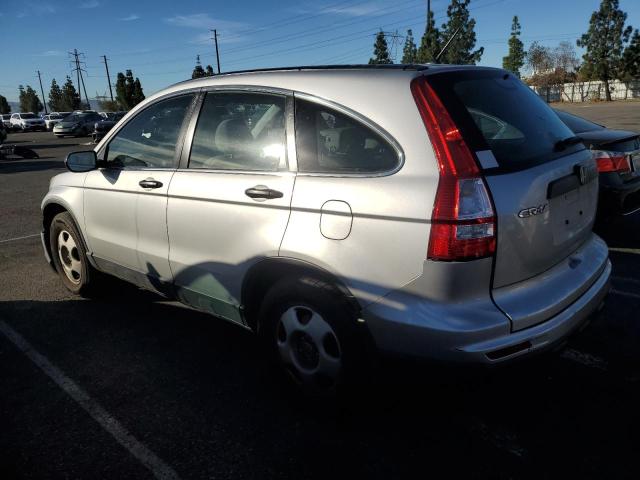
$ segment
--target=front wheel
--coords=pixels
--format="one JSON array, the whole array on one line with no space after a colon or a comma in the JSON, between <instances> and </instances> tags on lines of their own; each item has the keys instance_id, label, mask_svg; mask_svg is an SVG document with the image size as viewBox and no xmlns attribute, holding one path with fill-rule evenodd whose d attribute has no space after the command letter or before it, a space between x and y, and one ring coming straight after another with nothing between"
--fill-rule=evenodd
<instances>
[{"instance_id":1,"label":"front wheel","mask_svg":"<svg viewBox=\"0 0 640 480\"><path fill-rule=\"evenodd\" d=\"M304 393L314 396L336 396L363 377L366 358L359 332L356 327L356 316L346 298L337 288L320 280L307 278L280 281L270 290L264 299L260 317L259 333L271 358Z\"/></svg>"},{"instance_id":2,"label":"front wheel","mask_svg":"<svg viewBox=\"0 0 640 480\"><path fill-rule=\"evenodd\" d=\"M94 273L88 262L84 245L78 229L70 214L66 212L62 212L53 218L49 231L49 240L53 261L57 271L65 287L73 293L83 295L89 291L92 285Z\"/></svg>"}]
</instances>

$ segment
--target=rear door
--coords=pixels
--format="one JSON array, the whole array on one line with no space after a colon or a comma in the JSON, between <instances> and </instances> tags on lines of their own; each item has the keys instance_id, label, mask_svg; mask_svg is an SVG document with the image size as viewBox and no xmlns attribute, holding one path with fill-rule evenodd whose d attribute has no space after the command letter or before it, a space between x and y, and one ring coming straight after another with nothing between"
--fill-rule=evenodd
<instances>
[{"instance_id":1,"label":"rear door","mask_svg":"<svg viewBox=\"0 0 640 480\"><path fill-rule=\"evenodd\" d=\"M484 171L496 209L498 240L493 282L494 289L516 284L541 274L565 259L590 237L596 210L598 193L597 170L591 155L569 129L541 99L520 81L504 71L475 69L429 76L429 80L446 104L469 145L473 149Z\"/></svg>"}]
</instances>

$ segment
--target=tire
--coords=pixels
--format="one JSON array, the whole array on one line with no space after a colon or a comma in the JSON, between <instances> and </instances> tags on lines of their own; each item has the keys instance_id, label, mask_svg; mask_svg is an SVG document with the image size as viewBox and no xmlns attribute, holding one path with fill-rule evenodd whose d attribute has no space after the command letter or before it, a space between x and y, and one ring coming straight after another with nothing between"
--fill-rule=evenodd
<instances>
[{"instance_id":1,"label":"tire","mask_svg":"<svg viewBox=\"0 0 640 480\"><path fill-rule=\"evenodd\" d=\"M54 217L49 228L49 241L54 265L65 287L73 293L84 296L89 294L97 279L97 272L91 266L88 261L84 244L78 229L73 219L69 213L63 212Z\"/></svg>"},{"instance_id":2,"label":"tire","mask_svg":"<svg viewBox=\"0 0 640 480\"><path fill-rule=\"evenodd\" d=\"M314 397L335 397L346 392L365 377L367 360L362 334L356 326L356 314L344 295L333 285L314 278L284 279L269 290L262 303L259 316L258 333L269 359L302 393Z\"/></svg>"}]
</instances>

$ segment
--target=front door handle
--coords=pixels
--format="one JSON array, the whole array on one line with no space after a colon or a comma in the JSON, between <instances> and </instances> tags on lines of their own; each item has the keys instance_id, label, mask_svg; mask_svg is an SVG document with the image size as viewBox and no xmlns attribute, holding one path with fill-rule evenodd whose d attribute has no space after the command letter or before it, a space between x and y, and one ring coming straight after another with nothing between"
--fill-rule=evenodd
<instances>
[{"instance_id":1,"label":"front door handle","mask_svg":"<svg viewBox=\"0 0 640 480\"><path fill-rule=\"evenodd\" d=\"M139 185L143 188L150 189L154 189L159 188L163 186L163 183L152 178L146 178L148 179L140 180Z\"/></svg>"},{"instance_id":2,"label":"front door handle","mask_svg":"<svg viewBox=\"0 0 640 480\"><path fill-rule=\"evenodd\" d=\"M245 190L245 194L251 198L256 199L274 199L283 197L283 193L279 191L271 189L266 186L262 185L258 185L256 186Z\"/></svg>"}]
</instances>

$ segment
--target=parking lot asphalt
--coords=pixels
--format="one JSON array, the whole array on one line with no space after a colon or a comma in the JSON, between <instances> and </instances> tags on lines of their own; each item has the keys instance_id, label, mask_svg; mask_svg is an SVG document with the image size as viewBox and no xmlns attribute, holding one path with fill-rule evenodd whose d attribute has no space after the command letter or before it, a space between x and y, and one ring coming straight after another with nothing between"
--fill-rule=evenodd
<instances>
[{"instance_id":1,"label":"parking lot asphalt","mask_svg":"<svg viewBox=\"0 0 640 480\"><path fill-rule=\"evenodd\" d=\"M640 443L640 216L618 220L599 232L609 242L614 269L613 290L601 312L560 351L494 370L460 370L395 361L383 365L378 382L354 401L341 406L318 403L293 395L268 373L252 335L232 325L117 281L96 299L82 299L67 292L45 262L40 247L40 203L52 176L62 171L65 153L88 147L89 138L60 140L44 132L10 135L8 140L35 148L41 158L33 160L0 160L0 478L414 478L418 477L513 478L639 478L638 454ZM640 129L640 113L635 110L635 130Z\"/></svg>"}]
</instances>

